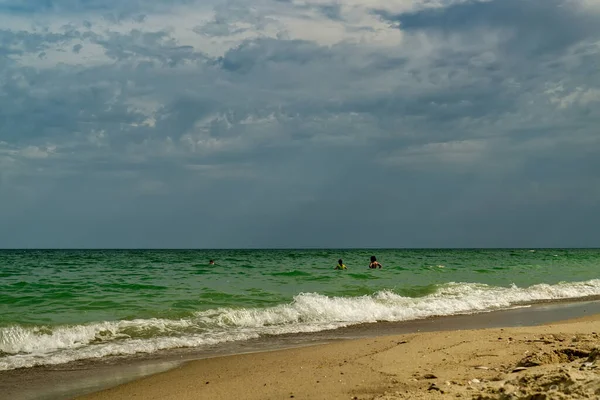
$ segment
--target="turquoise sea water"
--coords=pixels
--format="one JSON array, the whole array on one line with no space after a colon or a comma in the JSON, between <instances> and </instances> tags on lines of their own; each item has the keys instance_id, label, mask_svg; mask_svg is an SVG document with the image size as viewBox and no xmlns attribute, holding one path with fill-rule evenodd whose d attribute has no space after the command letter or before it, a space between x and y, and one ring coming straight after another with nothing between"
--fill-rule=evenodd
<instances>
[{"instance_id":1,"label":"turquoise sea water","mask_svg":"<svg viewBox=\"0 0 600 400\"><path fill-rule=\"evenodd\" d=\"M138 250L0 250L0 370L61 363L77 360L142 353L181 347L199 348L215 344L297 332L314 332L368 322L409 320L445 315L483 312L520 306L538 302L600 295L600 250L581 249L517 250ZM376 255L384 267L373 271L367 268L370 255ZM348 267L345 271L333 270L340 256ZM214 259L217 265L208 265L208 259Z\"/></svg>"}]
</instances>

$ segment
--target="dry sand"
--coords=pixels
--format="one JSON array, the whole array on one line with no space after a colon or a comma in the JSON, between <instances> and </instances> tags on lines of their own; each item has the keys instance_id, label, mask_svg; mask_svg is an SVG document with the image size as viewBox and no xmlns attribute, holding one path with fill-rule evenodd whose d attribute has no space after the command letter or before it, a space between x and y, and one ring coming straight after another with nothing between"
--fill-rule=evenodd
<instances>
[{"instance_id":1,"label":"dry sand","mask_svg":"<svg viewBox=\"0 0 600 400\"><path fill-rule=\"evenodd\" d=\"M323 345L260 353L238 355L193 361L174 369L83 397L88 400L119 399L257 399L371 399L382 400L405 399L527 399L532 400L555 399L600 399L600 315L588 318L533 327L434 332L341 341Z\"/></svg>"}]
</instances>

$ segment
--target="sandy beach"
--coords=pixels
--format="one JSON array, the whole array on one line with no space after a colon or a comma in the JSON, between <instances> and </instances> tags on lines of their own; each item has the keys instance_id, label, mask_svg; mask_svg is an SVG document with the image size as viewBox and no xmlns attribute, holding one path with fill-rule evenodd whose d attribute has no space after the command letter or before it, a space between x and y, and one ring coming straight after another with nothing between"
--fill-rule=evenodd
<instances>
[{"instance_id":1,"label":"sandy beach","mask_svg":"<svg viewBox=\"0 0 600 400\"><path fill-rule=\"evenodd\" d=\"M189 362L175 369L79 398L91 400L143 398L148 399L374 399L380 400L461 398L476 399L581 399L600 398L600 314L589 317L538 326L429 332L351 340L300 348L213 358Z\"/></svg>"}]
</instances>

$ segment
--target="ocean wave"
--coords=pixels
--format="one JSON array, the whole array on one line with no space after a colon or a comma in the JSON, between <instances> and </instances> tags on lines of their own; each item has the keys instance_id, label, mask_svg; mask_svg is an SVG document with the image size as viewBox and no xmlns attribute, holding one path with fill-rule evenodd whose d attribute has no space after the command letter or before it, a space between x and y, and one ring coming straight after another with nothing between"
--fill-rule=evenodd
<instances>
[{"instance_id":1,"label":"ocean wave","mask_svg":"<svg viewBox=\"0 0 600 400\"><path fill-rule=\"evenodd\" d=\"M358 297L331 297L316 293L300 293L289 303L267 308L221 308L196 312L190 317L179 319L142 319L100 322L81 325L47 326L24 326L16 325L0 328L0 370L64 363L77 360L141 353L149 353L166 349L186 347L201 347L226 342L247 340L266 335L313 332L343 327L355 324L382 321L405 321L440 316L482 312L509 308L532 302L586 297L600 295L600 280L591 280L586 282L560 283L555 285L541 284L520 288L514 285L510 287L497 287L475 283L450 283L438 286L434 292L421 297L405 297L388 290Z\"/></svg>"}]
</instances>

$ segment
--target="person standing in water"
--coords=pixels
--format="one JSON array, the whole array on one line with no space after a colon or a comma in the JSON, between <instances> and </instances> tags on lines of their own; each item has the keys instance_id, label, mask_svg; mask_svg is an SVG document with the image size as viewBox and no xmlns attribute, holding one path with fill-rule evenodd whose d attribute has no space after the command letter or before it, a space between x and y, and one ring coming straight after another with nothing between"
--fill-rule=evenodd
<instances>
[{"instance_id":1,"label":"person standing in water","mask_svg":"<svg viewBox=\"0 0 600 400\"><path fill-rule=\"evenodd\" d=\"M377 260L375 256L371 256L370 258L370 262L369 267L370 269L381 268L382 268L382 266Z\"/></svg>"},{"instance_id":2,"label":"person standing in water","mask_svg":"<svg viewBox=\"0 0 600 400\"><path fill-rule=\"evenodd\" d=\"M343 264L343 260L341 259L338 260L338 265L334 268L337 270L345 270L348 268Z\"/></svg>"}]
</instances>

